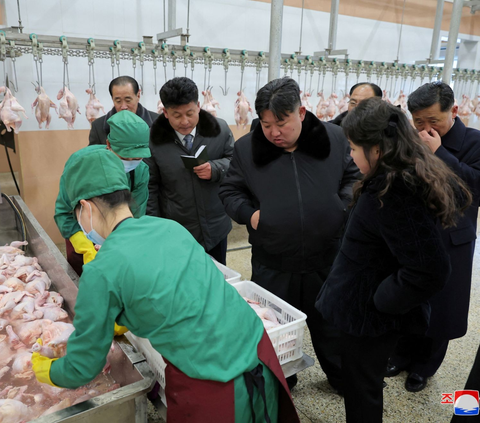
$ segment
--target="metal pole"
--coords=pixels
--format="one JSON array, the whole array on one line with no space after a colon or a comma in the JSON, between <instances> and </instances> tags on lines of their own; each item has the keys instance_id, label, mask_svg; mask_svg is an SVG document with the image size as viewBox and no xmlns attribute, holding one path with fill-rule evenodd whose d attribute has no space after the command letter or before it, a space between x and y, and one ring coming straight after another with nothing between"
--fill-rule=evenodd
<instances>
[{"instance_id":1,"label":"metal pole","mask_svg":"<svg viewBox=\"0 0 480 423\"><path fill-rule=\"evenodd\" d=\"M336 46L337 29L338 17L339 4L339 0L332 0L331 4L330 19L329 33L328 44L328 48L331 50L335 50Z\"/></svg>"},{"instance_id":2,"label":"metal pole","mask_svg":"<svg viewBox=\"0 0 480 423\"><path fill-rule=\"evenodd\" d=\"M447 46L446 50L444 70L442 79L444 83L449 84L451 83L455 53L461 20L464 1L462 0L454 0L450 25Z\"/></svg>"},{"instance_id":3,"label":"metal pole","mask_svg":"<svg viewBox=\"0 0 480 423\"><path fill-rule=\"evenodd\" d=\"M283 10L283 0L271 0L271 12L270 33L269 56L268 81L270 81L280 77L281 51L282 32Z\"/></svg>"},{"instance_id":4,"label":"metal pole","mask_svg":"<svg viewBox=\"0 0 480 423\"><path fill-rule=\"evenodd\" d=\"M435 22L433 32L431 48L430 57L429 55L430 60L434 60L438 59L439 53L439 48L440 34L443 15L444 4L444 0L437 0L437 4Z\"/></svg>"},{"instance_id":5,"label":"metal pole","mask_svg":"<svg viewBox=\"0 0 480 423\"><path fill-rule=\"evenodd\" d=\"M176 29L176 0L168 0L168 31Z\"/></svg>"}]
</instances>

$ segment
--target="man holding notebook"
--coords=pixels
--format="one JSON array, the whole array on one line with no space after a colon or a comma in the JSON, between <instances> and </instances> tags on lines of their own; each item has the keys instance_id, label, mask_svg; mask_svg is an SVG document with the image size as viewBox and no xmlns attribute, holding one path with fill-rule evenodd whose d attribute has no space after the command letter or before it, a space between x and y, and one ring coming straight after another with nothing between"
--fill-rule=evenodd
<instances>
[{"instance_id":1,"label":"man holding notebook","mask_svg":"<svg viewBox=\"0 0 480 423\"><path fill-rule=\"evenodd\" d=\"M151 128L150 147L152 156L146 161L150 168L149 197L146 214L175 220L186 228L205 249L207 253L223 264L226 260L227 236L231 229L231 222L218 196L219 186L227 171L233 154L234 138L226 122L201 109L198 99L198 89L193 81L184 77L178 77L167 82L160 90L160 98L165 108L164 113L154 123Z\"/></svg>"}]
</instances>

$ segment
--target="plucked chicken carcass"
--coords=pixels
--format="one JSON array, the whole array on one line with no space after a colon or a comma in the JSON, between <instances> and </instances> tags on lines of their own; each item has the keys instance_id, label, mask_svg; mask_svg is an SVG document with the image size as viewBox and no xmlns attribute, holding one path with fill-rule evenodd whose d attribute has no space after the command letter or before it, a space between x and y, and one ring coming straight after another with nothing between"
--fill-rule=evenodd
<instances>
[{"instance_id":1,"label":"plucked chicken carcass","mask_svg":"<svg viewBox=\"0 0 480 423\"><path fill-rule=\"evenodd\" d=\"M202 91L202 95L204 96L204 101L201 107L201 109L202 109L210 113L214 116L217 117L217 113L215 107L217 107L220 109L218 101L214 99L209 88L208 90Z\"/></svg>"},{"instance_id":2,"label":"plucked chicken carcass","mask_svg":"<svg viewBox=\"0 0 480 423\"><path fill-rule=\"evenodd\" d=\"M318 93L317 94L317 95L320 99L317 105L316 110L316 114L319 119L323 121L326 117L326 113L329 103L328 101L324 99L323 91Z\"/></svg>"},{"instance_id":3,"label":"plucked chicken carcass","mask_svg":"<svg viewBox=\"0 0 480 423\"><path fill-rule=\"evenodd\" d=\"M344 97L341 99L338 105L338 111L340 115L348 110L348 105L350 97L351 96L347 93L345 93Z\"/></svg>"},{"instance_id":4,"label":"plucked chicken carcass","mask_svg":"<svg viewBox=\"0 0 480 423\"><path fill-rule=\"evenodd\" d=\"M86 89L86 91L90 96L89 100L86 105L86 116L87 120L91 123L98 118L100 114L100 109L105 115L105 111L103 106L100 102L96 97L91 88Z\"/></svg>"},{"instance_id":5,"label":"plucked chicken carcass","mask_svg":"<svg viewBox=\"0 0 480 423\"><path fill-rule=\"evenodd\" d=\"M397 107L400 106L403 112L407 114L408 110L407 104L407 100L406 96L403 91L404 90L400 90L400 93L396 100L394 101L393 105Z\"/></svg>"},{"instance_id":6,"label":"plucked chicken carcass","mask_svg":"<svg viewBox=\"0 0 480 423\"><path fill-rule=\"evenodd\" d=\"M480 95L478 95L476 99L471 102L473 103L475 108L474 109L474 114L478 117L480 117Z\"/></svg>"},{"instance_id":7,"label":"plucked chicken carcass","mask_svg":"<svg viewBox=\"0 0 480 423\"><path fill-rule=\"evenodd\" d=\"M0 92L6 92L3 100L0 104L0 118L5 125L9 133L13 129L17 135L22 124L22 119L20 115L22 113L28 119L27 115L25 114L25 110L18 102L11 92L9 88L1 87Z\"/></svg>"},{"instance_id":8,"label":"plucked chicken carcass","mask_svg":"<svg viewBox=\"0 0 480 423\"><path fill-rule=\"evenodd\" d=\"M383 90L383 94L382 99L389 104L392 104L391 100L389 98L388 94L386 90Z\"/></svg>"},{"instance_id":9,"label":"plucked chicken carcass","mask_svg":"<svg viewBox=\"0 0 480 423\"><path fill-rule=\"evenodd\" d=\"M162 99L160 99L157 104L157 114L161 115L162 113L163 115L164 107L164 106L161 100Z\"/></svg>"},{"instance_id":10,"label":"plucked chicken carcass","mask_svg":"<svg viewBox=\"0 0 480 423\"><path fill-rule=\"evenodd\" d=\"M462 102L459 107L458 110L458 115L461 117L469 117L473 112L473 105L468 95L462 95Z\"/></svg>"},{"instance_id":11,"label":"plucked chicken carcass","mask_svg":"<svg viewBox=\"0 0 480 423\"><path fill-rule=\"evenodd\" d=\"M312 111L313 109L313 107L309 101L309 97L311 97L311 93L306 92L302 95L301 100L301 105L305 107L308 111ZM302 93L302 91L301 90L300 93L301 95Z\"/></svg>"},{"instance_id":12,"label":"plucked chicken carcass","mask_svg":"<svg viewBox=\"0 0 480 423\"><path fill-rule=\"evenodd\" d=\"M326 117L329 119L333 119L336 113L338 102L338 98L337 94L333 92L328 99L328 104L326 112Z\"/></svg>"},{"instance_id":13,"label":"plucked chicken carcass","mask_svg":"<svg viewBox=\"0 0 480 423\"><path fill-rule=\"evenodd\" d=\"M18 248L27 242L15 242L7 246L0 247L0 418L0 422L25 422L81 402L119 387L110 377L106 376L110 366L106 365L102 374L89 384L75 390L64 389L38 383L35 379L31 361L32 352L36 351L50 358L63 357L66 352L66 344L69 337L75 329L71 323L66 322L68 314L61 306L64 299L57 293L48 291L51 283L47 273L43 271L36 258L24 256L24 252ZM36 342L40 338L44 345Z\"/></svg>"},{"instance_id":14,"label":"plucked chicken carcass","mask_svg":"<svg viewBox=\"0 0 480 423\"><path fill-rule=\"evenodd\" d=\"M68 129L74 129L73 125L75 121L76 117L76 112L81 113L79 107L78 102L76 98L70 91L67 87L65 87L59 91L57 95L57 99L60 100L59 107L59 118L63 118L68 124Z\"/></svg>"},{"instance_id":15,"label":"plucked chicken carcass","mask_svg":"<svg viewBox=\"0 0 480 423\"><path fill-rule=\"evenodd\" d=\"M245 129L249 122L248 113L250 112L253 117L253 111L248 100L247 99L243 91L240 91L236 93L238 97L235 102L234 112L237 129L241 125L243 125L243 129Z\"/></svg>"},{"instance_id":16,"label":"plucked chicken carcass","mask_svg":"<svg viewBox=\"0 0 480 423\"><path fill-rule=\"evenodd\" d=\"M32 104L32 112L35 107L35 116L39 124L39 128L42 129L42 124L46 121L45 129L49 129L49 125L51 121L50 108L53 107L58 115L57 105L47 96L43 87L39 86L35 86L35 90L38 95L34 102Z\"/></svg>"}]
</instances>

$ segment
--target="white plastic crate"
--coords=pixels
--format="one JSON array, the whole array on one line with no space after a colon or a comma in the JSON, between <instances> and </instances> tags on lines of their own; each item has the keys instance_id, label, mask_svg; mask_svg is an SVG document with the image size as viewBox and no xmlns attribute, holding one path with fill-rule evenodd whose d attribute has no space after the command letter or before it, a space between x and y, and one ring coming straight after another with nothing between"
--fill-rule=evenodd
<instances>
[{"instance_id":1,"label":"white plastic crate","mask_svg":"<svg viewBox=\"0 0 480 423\"><path fill-rule=\"evenodd\" d=\"M281 325L267 331L280 363L282 365L291 361L301 358L303 354L302 350L304 330L306 323L306 314L305 314L262 287L251 281L243 281L232 284L242 296L258 302L264 307L269 307L274 311Z\"/></svg>"},{"instance_id":2,"label":"white plastic crate","mask_svg":"<svg viewBox=\"0 0 480 423\"><path fill-rule=\"evenodd\" d=\"M241 281L241 274L231 269L215 260L213 257L211 257L213 262L216 266L223 274L225 279L229 284L233 284L237 282Z\"/></svg>"},{"instance_id":3,"label":"white plastic crate","mask_svg":"<svg viewBox=\"0 0 480 423\"><path fill-rule=\"evenodd\" d=\"M265 307L270 307L275 313L281 325L267 331L278 358L281 365L303 357L302 349L304 330L306 323L306 315L278 297L251 281L243 281L232 284L243 297L247 297L258 302ZM166 364L162 356L152 346L148 339L138 337L134 335L130 331L124 334L138 351L143 354L155 375L161 387L159 394L162 401L166 406L165 388L166 384L165 377L165 372Z\"/></svg>"}]
</instances>

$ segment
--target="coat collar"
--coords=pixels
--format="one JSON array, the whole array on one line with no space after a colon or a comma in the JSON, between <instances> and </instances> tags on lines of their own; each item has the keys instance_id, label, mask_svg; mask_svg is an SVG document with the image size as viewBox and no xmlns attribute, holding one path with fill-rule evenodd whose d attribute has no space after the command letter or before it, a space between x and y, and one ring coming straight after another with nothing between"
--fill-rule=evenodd
<instances>
[{"instance_id":1,"label":"coat collar","mask_svg":"<svg viewBox=\"0 0 480 423\"><path fill-rule=\"evenodd\" d=\"M464 124L459 117L455 117L455 123L451 129L441 138L441 144L445 147L449 149L457 152L461 150L464 140L466 133L466 128Z\"/></svg>"},{"instance_id":2,"label":"coat collar","mask_svg":"<svg viewBox=\"0 0 480 423\"><path fill-rule=\"evenodd\" d=\"M327 158L330 153L330 140L325 125L312 113L307 111L305 118L302 124L302 129L298 141L298 146L296 151L300 151L320 160ZM266 139L262 129L261 124L258 124L255 128L252 134L252 153L255 164L259 166L263 166L273 161L281 156L285 151L284 149L276 146Z\"/></svg>"},{"instance_id":3,"label":"coat collar","mask_svg":"<svg viewBox=\"0 0 480 423\"><path fill-rule=\"evenodd\" d=\"M151 139L152 143L157 145L167 143L174 142L176 138L176 135L167 118L162 113L157 120L153 124L151 128ZM221 129L217 119L209 113L203 110L200 110L199 117L199 121L196 127L196 136L200 136L208 138L212 138L220 135Z\"/></svg>"}]
</instances>

